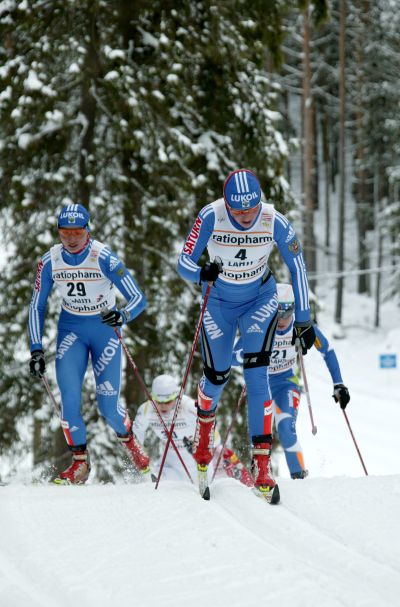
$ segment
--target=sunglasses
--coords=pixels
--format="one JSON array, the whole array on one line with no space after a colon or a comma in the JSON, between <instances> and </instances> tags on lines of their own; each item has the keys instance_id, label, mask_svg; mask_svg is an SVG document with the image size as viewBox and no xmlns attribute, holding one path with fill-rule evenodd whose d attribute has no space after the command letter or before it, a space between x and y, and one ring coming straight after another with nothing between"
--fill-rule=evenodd
<instances>
[{"instance_id":1,"label":"sunglasses","mask_svg":"<svg viewBox=\"0 0 400 607\"><path fill-rule=\"evenodd\" d=\"M152 395L155 402L161 404L167 404L172 402L176 400L177 396L177 394L172 394L165 397L156 396Z\"/></svg>"},{"instance_id":2,"label":"sunglasses","mask_svg":"<svg viewBox=\"0 0 400 607\"><path fill-rule=\"evenodd\" d=\"M241 210L232 209L229 205L227 205L229 212L234 216L239 216L248 214L255 211L259 212L258 211L260 204L259 202L256 206L249 209Z\"/></svg>"},{"instance_id":3,"label":"sunglasses","mask_svg":"<svg viewBox=\"0 0 400 607\"><path fill-rule=\"evenodd\" d=\"M88 233L87 232L86 228L58 228L58 229L60 236L65 237L72 235L74 235L78 237L81 237Z\"/></svg>"},{"instance_id":4,"label":"sunglasses","mask_svg":"<svg viewBox=\"0 0 400 607\"><path fill-rule=\"evenodd\" d=\"M292 308L284 310L278 310L278 319L286 319L290 317L293 313L293 306Z\"/></svg>"}]
</instances>

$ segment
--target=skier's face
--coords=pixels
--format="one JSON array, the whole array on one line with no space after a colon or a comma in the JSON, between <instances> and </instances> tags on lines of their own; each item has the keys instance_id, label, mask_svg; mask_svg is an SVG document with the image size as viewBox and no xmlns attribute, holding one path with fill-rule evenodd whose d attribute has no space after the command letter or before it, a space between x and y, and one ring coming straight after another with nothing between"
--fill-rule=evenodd
<instances>
[{"instance_id":1,"label":"skier's face","mask_svg":"<svg viewBox=\"0 0 400 607\"><path fill-rule=\"evenodd\" d=\"M167 402L161 402L155 401L156 404L159 411L162 415L165 415L169 413L174 407L176 402L176 397L172 400Z\"/></svg>"},{"instance_id":2,"label":"skier's face","mask_svg":"<svg viewBox=\"0 0 400 607\"><path fill-rule=\"evenodd\" d=\"M59 233L60 239L64 247L68 252L72 253L76 253L83 249L89 237L87 230L84 228L59 228Z\"/></svg>"},{"instance_id":3,"label":"skier's face","mask_svg":"<svg viewBox=\"0 0 400 607\"><path fill-rule=\"evenodd\" d=\"M278 317L277 330L279 331L283 331L288 328L291 323L293 319L293 311L291 311L290 315L285 317L279 317L279 311L278 313Z\"/></svg>"},{"instance_id":4,"label":"skier's face","mask_svg":"<svg viewBox=\"0 0 400 607\"><path fill-rule=\"evenodd\" d=\"M259 212L260 208L260 203L253 208L245 210L235 210L227 205L228 210L236 222L242 227L246 229L250 228L253 224Z\"/></svg>"}]
</instances>

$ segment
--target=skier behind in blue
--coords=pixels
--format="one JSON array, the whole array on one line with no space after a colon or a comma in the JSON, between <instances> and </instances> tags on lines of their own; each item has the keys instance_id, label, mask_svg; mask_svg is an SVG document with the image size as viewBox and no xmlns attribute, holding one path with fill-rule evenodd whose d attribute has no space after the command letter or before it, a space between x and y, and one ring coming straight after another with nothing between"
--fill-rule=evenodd
<instances>
[{"instance_id":1,"label":"skier behind in blue","mask_svg":"<svg viewBox=\"0 0 400 607\"><path fill-rule=\"evenodd\" d=\"M53 246L41 259L38 265L29 312L29 329L31 349L30 370L32 375L41 378L46 370L42 339L47 301L54 283L61 297L61 311L58 324L56 359L56 376L61 395L61 425L72 456L72 463L65 471L61 472L55 482L69 484L80 484L87 481L90 471L90 463L87 449L86 428L81 412L81 391L90 353L96 384L97 401L100 412L125 448L132 463L136 470L150 479L149 459L131 430L132 423L126 410L119 402L121 375L121 345L114 329L134 320L146 307L146 299L132 276L115 253L105 245L91 238L89 226L89 213L81 204L70 204L62 209L58 217L58 231L61 243ZM116 309L115 286L128 302L122 310Z\"/></svg>"},{"instance_id":2,"label":"skier behind in blue","mask_svg":"<svg viewBox=\"0 0 400 607\"><path fill-rule=\"evenodd\" d=\"M292 341L295 301L291 284L278 283L277 288L279 305L278 310L278 321L274 344L268 371L270 387L272 395L277 432L284 451L287 464L292 479L304 479L309 472L305 469L302 449L297 437L296 424L300 399L299 379L296 373L297 363L297 354ZM315 336L314 345L324 358L333 382L333 398L340 403L340 408L345 409L350 399L349 391L343 382L339 365L335 352L318 326L314 324ZM232 366L242 364L243 360L242 340L240 338L235 345Z\"/></svg>"},{"instance_id":3,"label":"skier behind in blue","mask_svg":"<svg viewBox=\"0 0 400 607\"><path fill-rule=\"evenodd\" d=\"M277 321L278 303L275 281L266 262L275 243L291 273L295 289L296 315L292 338L305 354L315 341L315 335L310 316L307 275L300 245L293 228L286 218L271 205L261 200L262 194L260 184L255 174L248 169L239 169L230 174L223 185L223 197L204 207L200 212L187 238L178 262L178 271L183 278L202 285L203 297L208 283L212 285L202 324L201 337L204 372L198 386L197 417L193 454L198 465L200 493L207 485L207 467L213 456L213 434L217 404L229 376L236 333L239 327L243 341L244 355L244 373L248 397L248 423L252 449L252 468L256 494L273 504L279 502L279 489L270 472L270 456L272 440L272 401L266 369L269 365ZM210 260L200 268L197 263L206 246Z\"/></svg>"}]
</instances>

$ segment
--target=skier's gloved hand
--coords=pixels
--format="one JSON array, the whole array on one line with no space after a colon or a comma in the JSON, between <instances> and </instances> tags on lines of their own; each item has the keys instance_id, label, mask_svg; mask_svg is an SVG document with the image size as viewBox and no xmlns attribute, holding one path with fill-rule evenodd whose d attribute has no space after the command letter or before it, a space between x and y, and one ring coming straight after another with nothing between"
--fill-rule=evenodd
<instances>
[{"instance_id":1,"label":"skier's gloved hand","mask_svg":"<svg viewBox=\"0 0 400 607\"><path fill-rule=\"evenodd\" d=\"M186 435L183 439L183 443L185 447L190 454L192 454L193 450L193 437L186 437Z\"/></svg>"},{"instance_id":2,"label":"skier's gloved hand","mask_svg":"<svg viewBox=\"0 0 400 607\"><path fill-rule=\"evenodd\" d=\"M313 325L311 321L307 322L302 322L294 321L293 334L291 344L296 346L296 350L301 347L303 355L306 355L308 349L310 349L314 344L316 338L315 331Z\"/></svg>"},{"instance_id":3,"label":"skier's gloved hand","mask_svg":"<svg viewBox=\"0 0 400 607\"><path fill-rule=\"evenodd\" d=\"M101 313L102 320L100 321L104 324L106 324L112 327L121 327L125 322L125 317L124 313L117 310L108 310Z\"/></svg>"},{"instance_id":4,"label":"skier's gloved hand","mask_svg":"<svg viewBox=\"0 0 400 607\"><path fill-rule=\"evenodd\" d=\"M44 374L46 365L45 361L44 352L41 350L37 350L31 353L31 358L29 363L30 373L32 376L41 378Z\"/></svg>"},{"instance_id":5,"label":"skier's gloved hand","mask_svg":"<svg viewBox=\"0 0 400 607\"><path fill-rule=\"evenodd\" d=\"M207 261L201 269L200 274L200 283L205 282L210 282L214 283L222 269L222 264L218 263L214 261L213 262Z\"/></svg>"},{"instance_id":6,"label":"skier's gloved hand","mask_svg":"<svg viewBox=\"0 0 400 607\"><path fill-rule=\"evenodd\" d=\"M334 387L334 394L332 395L335 401L340 403L340 407L344 410L349 402L350 400L350 396L348 388L343 384L335 384Z\"/></svg>"}]
</instances>

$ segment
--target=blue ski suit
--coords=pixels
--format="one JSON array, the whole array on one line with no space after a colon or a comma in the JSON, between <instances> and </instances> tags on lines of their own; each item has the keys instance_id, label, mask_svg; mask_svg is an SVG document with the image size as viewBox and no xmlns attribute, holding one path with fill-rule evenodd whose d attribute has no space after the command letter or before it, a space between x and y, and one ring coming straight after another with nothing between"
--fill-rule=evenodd
<instances>
[{"instance_id":1,"label":"blue ski suit","mask_svg":"<svg viewBox=\"0 0 400 607\"><path fill-rule=\"evenodd\" d=\"M53 246L41 259L38 265L29 312L29 329L31 352L42 349L42 338L48 297L55 283L62 299L58 326L56 360L56 376L61 395L62 426L67 443L71 448L86 445L86 428L81 412L81 395L84 378L90 355L96 383L96 395L100 413L119 436L128 435L131 424L127 411L119 402L121 379L121 345L113 328L101 322L101 311L116 308L115 286L128 302L121 312L125 322L131 321L146 308L146 299L133 277L113 251L98 241L90 239L82 252L76 254L68 252L61 244Z\"/></svg>"},{"instance_id":2,"label":"blue ski suit","mask_svg":"<svg viewBox=\"0 0 400 607\"><path fill-rule=\"evenodd\" d=\"M178 261L178 271L182 278L200 284L200 268L197 263L206 246L211 260L218 258L222 261L223 269L212 287L202 323L201 338L204 372L200 382L200 388L207 397L212 398L212 408L215 409L230 372L234 342L238 328L242 337L244 354L244 374L247 387L249 432L251 437L270 434L271 396L266 369L268 365L276 328L278 304L275 281L266 262L275 243L291 273L295 298L296 316L299 321L308 322L310 317L306 271L301 248L293 228L287 219L269 204L262 202L257 216L250 228L243 228L228 211L222 198L202 208L189 233ZM203 283L202 290L204 296L207 285Z\"/></svg>"}]
</instances>

